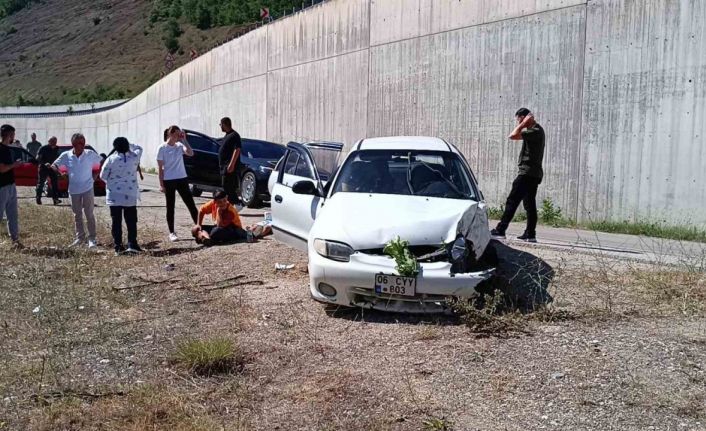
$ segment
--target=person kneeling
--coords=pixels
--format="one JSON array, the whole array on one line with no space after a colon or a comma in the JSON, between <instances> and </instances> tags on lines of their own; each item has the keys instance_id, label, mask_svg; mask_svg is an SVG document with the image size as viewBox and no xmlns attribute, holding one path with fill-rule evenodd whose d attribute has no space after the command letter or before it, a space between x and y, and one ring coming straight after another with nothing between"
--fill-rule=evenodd
<instances>
[{"instance_id":1,"label":"person kneeling","mask_svg":"<svg viewBox=\"0 0 706 431\"><path fill-rule=\"evenodd\" d=\"M207 246L230 243L248 240L250 239L248 232L243 229L240 218L236 209L228 200L226 192L220 191L214 195L214 199L201 206L198 215L198 222L192 229L192 233L197 243ZM203 225L203 220L207 214L210 214L215 223L214 225Z\"/></svg>"}]
</instances>

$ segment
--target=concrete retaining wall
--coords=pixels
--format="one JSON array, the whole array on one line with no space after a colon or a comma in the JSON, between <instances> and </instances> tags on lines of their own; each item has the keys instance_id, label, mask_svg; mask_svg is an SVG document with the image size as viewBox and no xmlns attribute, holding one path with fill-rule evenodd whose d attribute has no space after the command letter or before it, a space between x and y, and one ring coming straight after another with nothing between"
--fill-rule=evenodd
<instances>
[{"instance_id":1,"label":"concrete retaining wall","mask_svg":"<svg viewBox=\"0 0 706 431\"><path fill-rule=\"evenodd\" d=\"M513 127L512 113L522 105L534 110L548 133L544 182L540 189L540 197L550 197L567 215L587 219L649 219L706 224L705 165L706 47L706 0L332 0L259 29L214 50L181 67L121 107L95 114L60 118L1 118L17 127L21 140L34 130L42 141L55 134L65 143L74 131L81 130L95 147L105 151L114 137L122 135L147 147L144 164L153 167L163 128L175 124L217 135L219 117L229 115L242 135L284 143L289 140L328 139L352 143L361 137L399 134L440 136L457 145L469 159L491 206L502 204L515 173L519 145L504 138Z\"/></svg>"}]
</instances>

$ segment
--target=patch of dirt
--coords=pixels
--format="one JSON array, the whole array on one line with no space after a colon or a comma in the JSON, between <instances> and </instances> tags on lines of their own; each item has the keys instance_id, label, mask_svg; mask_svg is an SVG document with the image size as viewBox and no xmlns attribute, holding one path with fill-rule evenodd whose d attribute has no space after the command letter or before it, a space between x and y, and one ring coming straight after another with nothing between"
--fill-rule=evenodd
<instances>
[{"instance_id":1,"label":"patch of dirt","mask_svg":"<svg viewBox=\"0 0 706 431\"><path fill-rule=\"evenodd\" d=\"M703 294L704 273L684 272L682 268L645 266L612 259L597 263L595 256L531 247L519 249L537 256L555 272L548 291L555 301L532 313L493 314L490 319L512 319L524 329L512 337L478 337L459 319L440 316L410 316L354 310L334 310L310 300L305 255L272 240L203 249L189 241L167 242L159 195L146 193L140 214L142 242L152 245L153 251L137 258L112 256L109 250L47 253L34 250L64 250L72 235L69 208L37 207L25 202L21 208L23 239L30 249L19 254L0 244L0 419L0 429L167 429L358 430L365 429L416 430L445 425L458 430L493 429L670 429L701 430L706 422L706 317ZM181 341L229 338L243 355L243 369L237 373L204 377L174 365L172 359ZM109 244L106 211L101 202L101 243ZM188 233L189 217L178 206L178 231ZM246 210L243 219L248 223L259 219L263 211ZM295 263L293 271L275 271L276 263ZM259 284L238 284L240 280L263 281Z\"/></svg>"}]
</instances>

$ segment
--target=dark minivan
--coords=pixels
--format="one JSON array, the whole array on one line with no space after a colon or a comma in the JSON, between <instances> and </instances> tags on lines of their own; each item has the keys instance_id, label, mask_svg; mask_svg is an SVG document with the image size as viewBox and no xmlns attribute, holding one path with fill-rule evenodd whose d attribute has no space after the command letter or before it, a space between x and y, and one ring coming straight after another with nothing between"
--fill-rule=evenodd
<instances>
[{"instance_id":1,"label":"dark minivan","mask_svg":"<svg viewBox=\"0 0 706 431\"><path fill-rule=\"evenodd\" d=\"M239 170L241 178L241 196L245 205L252 208L260 206L262 202L270 200L267 184L270 174L278 160L285 154L286 148L282 145L266 141L242 138L242 149ZM184 158L187 173L193 196L200 196L203 191L214 191L222 189L218 161L218 152L220 148L220 140L192 130L184 130L187 136L188 141L194 151L194 156Z\"/></svg>"}]
</instances>

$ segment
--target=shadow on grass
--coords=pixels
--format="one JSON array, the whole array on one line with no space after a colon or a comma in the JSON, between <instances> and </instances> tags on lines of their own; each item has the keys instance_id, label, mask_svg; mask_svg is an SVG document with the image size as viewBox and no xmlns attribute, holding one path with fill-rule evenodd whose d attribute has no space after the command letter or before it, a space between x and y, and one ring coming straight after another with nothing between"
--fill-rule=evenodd
<instances>
[{"instance_id":1,"label":"shadow on grass","mask_svg":"<svg viewBox=\"0 0 706 431\"><path fill-rule=\"evenodd\" d=\"M492 295L499 290L509 302L507 311L518 311L522 313L529 313L554 301L547 289L555 274L553 268L546 262L540 258L525 251L514 249L499 241L491 240L490 246L497 255L498 263L494 277L475 288L480 293L486 295ZM350 320L374 323L433 324L442 325L457 325L462 323L457 316L453 315L449 307L439 309L439 313L433 314L411 314L366 309L354 307L349 308L332 305L326 305L326 312L328 316ZM476 302L476 307L483 308L484 304L482 294L481 300ZM373 280L371 276L371 288Z\"/></svg>"},{"instance_id":2,"label":"shadow on grass","mask_svg":"<svg viewBox=\"0 0 706 431\"><path fill-rule=\"evenodd\" d=\"M28 247L20 251L21 254L30 255L36 257L41 257L61 259L68 259L73 258L81 254L85 254L86 250L80 250L76 248L58 247L53 246L51 247Z\"/></svg>"}]
</instances>

